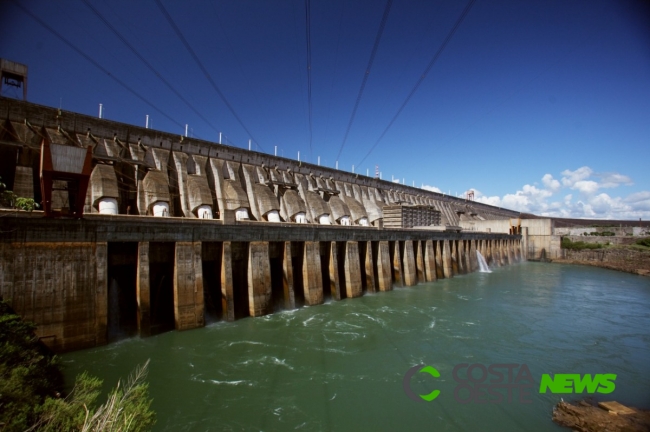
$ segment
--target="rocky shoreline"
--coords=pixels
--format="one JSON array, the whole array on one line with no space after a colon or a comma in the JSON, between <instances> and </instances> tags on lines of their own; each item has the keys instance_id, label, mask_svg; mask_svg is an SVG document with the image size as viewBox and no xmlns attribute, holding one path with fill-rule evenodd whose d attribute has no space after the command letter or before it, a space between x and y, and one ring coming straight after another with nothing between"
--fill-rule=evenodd
<instances>
[{"instance_id":1,"label":"rocky shoreline","mask_svg":"<svg viewBox=\"0 0 650 432\"><path fill-rule=\"evenodd\" d=\"M608 410L600 407L591 400L582 400L574 403L560 402L554 407L553 414L553 421L560 425L579 432L646 432L650 431L650 411L646 411L633 408L621 407L626 409L622 411ZM629 412L626 415L622 412Z\"/></svg>"}]
</instances>

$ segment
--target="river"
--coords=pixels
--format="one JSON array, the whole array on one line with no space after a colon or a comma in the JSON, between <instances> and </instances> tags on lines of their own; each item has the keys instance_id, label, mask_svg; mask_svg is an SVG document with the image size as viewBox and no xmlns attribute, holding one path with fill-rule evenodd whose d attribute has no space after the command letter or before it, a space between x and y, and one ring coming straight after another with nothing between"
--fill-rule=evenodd
<instances>
[{"instance_id":1,"label":"river","mask_svg":"<svg viewBox=\"0 0 650 432\"><path fill-rule=\"evenodd\" d=\"M494 269L492 273L476 273L376 294L254 318L241 319L233 323L215 322L195 331L165 333L146 339L132 338L106 346L63 355L63 362L68 382L84 369L104 379L107 388L147 359L152 359L148 379L158 420L155 431L285 431L437 430L444 431L565 431L551 421L552 408L562 397L568 401L582 395L538 393L541 374L571 373L582 374L617 373L614 393L594 396L599 400L613 400L650 409L650 278L591 267L528 262ZM525 403L505 398L501 403L461 403L453 396L457 383L451 376L455 364L526 364L536 384ZM432 366L441 374L438 378L418 372L408 384L417 395L440 389L440 395L431 402L417 402L406 396L402 380L409 369L419 364Z\"/></svg>"}]
</instances>

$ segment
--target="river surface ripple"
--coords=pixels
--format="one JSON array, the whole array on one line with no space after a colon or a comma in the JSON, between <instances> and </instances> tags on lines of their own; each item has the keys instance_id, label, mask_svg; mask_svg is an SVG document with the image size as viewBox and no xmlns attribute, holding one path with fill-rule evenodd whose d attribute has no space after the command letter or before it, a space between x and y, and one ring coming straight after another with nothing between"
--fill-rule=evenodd
<instances>
[{"instance_id":1,"label":"river surface ripple","mask_svg":"<svg viewBox=\"0 0 650 432\"><path fill-rule=\"evenodd\" d=\"M561 398L572 400L574 396L532 392L532 403L460 404L452 397L456 383L450 374L456 363L526 363L537 385L543 373L617 373L615 393L598 397L650 409L650 278L597 268L529 262L496 269L491 273L477 273L337 302L228 323L217 322L197 330L167 333L145 339L129 339L103 347L63 355L68 383L83 369L103 378L107 389L148 358L152 359L148 379L158 421L156 431L274 431L293 430L316 431L403 430L482 431L565 431L551 422L552 408ZM419 364L432 365L442 374L439 379L419 374L411 380L413 391L427 393L436 387L442 394L432 402L414 402L404 394L402 380L409 368Z\"/></svg>"}]
</instances>

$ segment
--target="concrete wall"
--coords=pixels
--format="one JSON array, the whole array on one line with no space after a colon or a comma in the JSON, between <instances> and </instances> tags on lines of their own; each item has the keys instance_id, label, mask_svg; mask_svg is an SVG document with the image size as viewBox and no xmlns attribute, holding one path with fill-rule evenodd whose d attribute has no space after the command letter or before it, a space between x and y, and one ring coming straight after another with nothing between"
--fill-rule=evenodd
<instances>
[{"instance_id":1,"label":"concrete wall","mask_svg":"<svg viewBox=\"0 0 650 432\"><path fill-rule=\"evenodd\" d=\"M541 260L552 259L561 257L561 237L554 233L553 221L550 219L520 219L520 227L527 229L526 248L526 259L533 260ZM461 221L460 225L465 231L474 232L509 233L511 225L511 219L505 219L503 220L469 221ZM512 221L516 226L516 219Z\"/></svg>"},{"instance_id":2,"label":"concrete wall","mask_svg":"<svg viewBox=\"0 0 650 432\"><path fill-rule=\"evenodd\" d=\"M522 237L503 234L440 232L428 230L392 230L358 227L299 225L281 223L204 221L199 219L88 215L83 219L46 219L41 214L0 211L0 295L24 318L36 323L38 336L55 351L68 351L105 344L116 334L147 336L171 329L186 330L203 326L207 319L233 320L241 317L265 315L279 309L321 304L326 298L339 299L362 296L366 292L379 292L470 272L476 269L476 250L481 248L492 266L506 265L521 259Z\"/></svg>"},{"instance_id":3,"label":"concrete wall","mask_svg":"<svg viewBox=\"0 0 650 432\"><path fill-rule=\"evenodd\" d=\"M627 245L634 244L640 237L628 236L621 237L611 236L594 236L572 235L564 235L560 237L564 237L569 238L572 242L576 242L581 241L587 243L613 244L616 245Z\"/></svg>"},{"instance_id":4,"label":"concrete wall","mask_svg":"<svg viewBox=\"0 0 650 432\"><path fill-rule=\"evenodd\" d=\"M569 228L555 228L555 234L566 236L583 236L595 232L599 233L608 232L613 232L614 236L618 236L622 237L627 236L650 236L650 229L645 227L633 227L603 227Z\"/></svg>"},{"instance_id":5,"label":"concrete wall","mask_svg":"<svg viewBox=\"0 0 650 432\"><path fill-rule=\"evenodd\" d=\"M250 219L260 221L268 220L268 212L278 211L283 222L292 222L296 212L305 209L309 223L318 224L319 215L328 215L331 223L340 224L341 216L350 216L355 226L366 216L374 226L381 226L381 211L384 206L398 202L434 208L444 215L442 225L457 226L460 220L500 219L519 216L518 212L330 168L247 150L120 123L6 98L0 99L0 151L7 160L17 160L16 165L0 164L0 176L25 196L41 200L38 166L40 146L43 139L74 148L89 146L93 148L94 166L102 166L93 174L86 202L86 213L98 212L98 203L102 197L117 199L120 214L150 215L155 201L169 204L171 216L195 218L198 205L210 205L215 218L223 220L227 210L247 209Z\"/></svg>"}]
</instances>

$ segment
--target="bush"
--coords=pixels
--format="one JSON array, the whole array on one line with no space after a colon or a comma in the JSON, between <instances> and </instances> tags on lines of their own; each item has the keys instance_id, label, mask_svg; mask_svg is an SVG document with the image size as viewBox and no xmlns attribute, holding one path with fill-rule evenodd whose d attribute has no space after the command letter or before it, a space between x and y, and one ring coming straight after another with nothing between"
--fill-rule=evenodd
<instances>
[{"instance_id":1,"label":"bush","mask_svg":"<svg viewBox=\"0 0 650 432\"><path fill-rule=\"evenodd\" d=\"M604 247L604 245L597 243L588 243L580 241L572 242L567 236L562 239L561 247L564 249L578 250L589 249L599 249Z\"/></svg>"},{"instance_id":2,"label":"bush","mask_svg":"<svg viewBox=\"0 0 650 432\"><path fill-rule=\"evenodd\" d=\"M142 432L150 430L155 422L155 414L150 407L152 401L148 394L148 385L145 381L149 361L136 369L123 386L121 382L109 393L107 402L96 407L102 384L101 380L84 372L76 378L73 390L63 399L59 393L63 387L63 376L56 358L42 345L34 334L35 326L24 321L12 311L7 303L0 301L0 432L35 430L52 432L65 431L91 431Z\"/></svg>"},{"instance_id":3,"label":"bush","mask_svg":"<svg viewBox=\"0 0 650 432\"><path fill-rule=\"evenodd\" d=\"M7 303L0 301L0 429L4 431L23 431L37 420L37 407L42 404L47 396L56 396L63 385L63 376L58 366L57 361L39 341L34 332L35 326L29 323L23 322L21 318L13 312Z\"/></svg>"},{"instance_id":4,"label":"bush","mask_svg":"<svg viewBox=\"0 0 650 432\"><path fill-rule=\"evenodd\" d=\"M640 239L636 241L636 244L639 245L647 247L650 247L650 237L648 238Z\"/></svg>"},{"instance_id":5,"label":"bush","mask_svg":"<svg viewBox=\"0 0 650 432\"><path fill-rule=\"evenodd\" d=\"M6 184L2 182L2 178L0 176L0 205L8 207L13 208L19 209L31 212L35 209L39 208L39 204L34 201L34 199L21 197L18 196L13 192L6 189Z\"/></svg>"}]
</instances>

